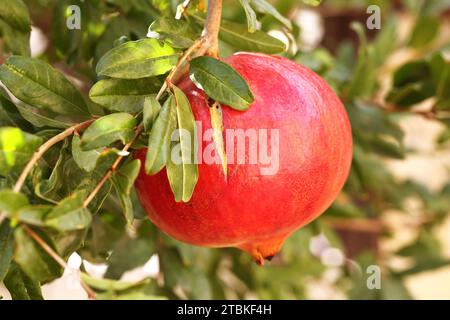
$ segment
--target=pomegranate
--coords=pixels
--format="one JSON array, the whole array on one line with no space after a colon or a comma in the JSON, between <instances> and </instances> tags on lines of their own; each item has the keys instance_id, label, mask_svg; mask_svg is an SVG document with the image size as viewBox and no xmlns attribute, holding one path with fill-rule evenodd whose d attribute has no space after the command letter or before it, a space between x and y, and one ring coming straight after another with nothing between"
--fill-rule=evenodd
<instances>
[{"instance_id":1,"label":"pomegranate","mask_svg":"<svg viewBox=\"0 0 450 320\"><path fill-rule=\"evenodd\" d=\"M225 131L235 129L265 131L272 137L278 136L278 140L268 145L268 158L279 162L271 166L274 172L270 172L268 162L251 163L251 147L245 148L245 163L228 163L228 173L225 177L221 163L208 164L204 163L199 164L199 178L191 200L187 203L176 203L164 170L153 176L147 176L143 168L136 182L139 198L149 217L159 228L175 238L195 245L213 247L236 247L249 252L260 265L278 252L285 239L294 231L318 217L334 200L343 186L349 171L352 155L352 139L350 125L343 105L327 83L312 71L285 58L253 53L238 53L224 60L230 65L247 81L256 99L247 111L242 112L223 105L222 114ZM190 101L194 115L204 131L211 128L211 116L205 94L186 77L179 85ZM145 150L138 150L135 156L145 163ZM227 159L233 158L239 152L236 146L231 153L227 151ZM203 150L210 144L209 140L199 143ZM224 145L229 142L224 133Z\"/></svg>"}]
</instances>

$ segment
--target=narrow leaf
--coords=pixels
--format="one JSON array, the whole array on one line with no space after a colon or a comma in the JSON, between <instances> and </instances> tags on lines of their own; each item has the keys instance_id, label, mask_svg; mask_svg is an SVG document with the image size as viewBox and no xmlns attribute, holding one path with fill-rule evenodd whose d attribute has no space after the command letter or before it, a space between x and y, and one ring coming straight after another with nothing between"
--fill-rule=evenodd
<instances>
[{"instance_id":1,"label":"narrow leaf","mask_svg":"<svg viewBox=\"0 0 450 320\"><path fill-rule=\"evenodd\" d=\"M199 57L192 60L190 64L190 78L198 88L204 90L207 95L215 100L238 110L247 110L254 99L254 97L246 81L230 66L225 63L210 57Z\"/></svg>"},{"instance_id":2,"label":"narrow leaf","mask_svg":"<svg viewBox=\"0 0 450 320\"><path fill-rule=\"evenodd\" d=\"M163 17L156 20L150 25L148 32L147 37L166 41L172 46L178 48L187 48L191 46L198 37L199 35L187 20L178 20L173 18L167 17Z\"/></svg>"},{"instance_id":3,"label":"narrow leaf","mask_svg":"<svg viewBox=\"0 0 450 320\"><path fill-rule=\"evenodd\" d=\"M157 93L162 84L159 80L152 78L144 78L142 79L134 79L130 80L120 79L107 79L97 82L91 89L89 95L92 101L105 107L110 110L133 113L142 111L146 98Z\"/></svg>"},{"instance_id":4,"label":"narrow leaf","mask_svg":"<svg viewBox=\"0 0 450 320\"><path fill-rule=\"evenodd\" d=\"M257 30L257 26L258 22L256 16L256 14L253 9L250 5L250 0L239 0L239 1L245 12L246 16L248 32L253 33Z\"/></svg>"},{"instance_id":5,"label":"narrow leaf","mask_svg":"<svg viewBox=\"0 0 450 320\"><path fill-rule=\"evenodd\" d=\"M157 173L166 165L170 152L171 136L176 127L177 120L176 119L176 111L174 101L171 95L164 104L154 124L150 133L145 165L146 174L153 175Z\"/></svg>"},{"instance_id":6,"label":"narrow leaf","mask_svg":"<svg viewBox=\"0 0 450 320\"><path fill-rule=\"evenodd\" d=\"M12 56L0 68L0 79L16 98L32 106L50 111L58 114L71 116L77 118L86 118L90 116L84 100L79 91L60 73L47 63L41 60L19 56Z\"/></svg>"},{"instance_id":7,"label":"narrow leaf","mask_svg":"<svg viewBox=\"0 0 450 320\"><path fill-rule=\"evenodd\" d=\"M87 128L82 137L80 147L85 151L107 146L114 142L119 140L124 144L130 142L134 136L134 129L136 125L136 119L131 115L127 113L114 113L98 119Z\"/></svg>"},{"instance_id":8,"label":"narrow leaf","mask_svg":"<svg viewBox=\"0 0 450 320\"><path fill-rule=\"evenodd\" d=\"M0 18L5 21L13 28L22 32L29 32L31 28L30 27L30 19L28 9L22 0L9 0L5 1L2 1L2 4L0 8Z\"/></svg>"},{"instance_id":9,"label":"narrow leaf","mask_svg":"<svg viewBox=\"0 0 450 320\"><path fill-rule=\"evenodd\" d=\"M68 153L69 141L65 140L59 152L59 157L54 165L49 178L45 179L40 178L35 187L35 191L36 195L45 200L51 202L57 202L62 198L57 194L63 184L66 177L63 176L63 168L64 164L70 156L69 151Z\"/></svg>"},{"instance_id":10,"label":"narrow leaf","mask_svg":"<svg viewBox=\"0 0 450 320\"><path fill-rule=\"evenodd\" d=\"M74 136L72 140L72 154L73 158L79 167L84 170L90 173L95 168L97 160L101 154L102 148L87 151L83 151L80 146L81 140L79 136Z\"/></svg>"},{"instance_id":11,"label":"narrow leaf","mask_svg":"<svg viewBox=\"0 0 450 320\"><path fill-rule=\"evenodd\" d=\"M28 56L30 55L30 32L31 28L27 31L23 31L16 29L12 26L0 18L0 33L2 36L5 49L3 50L7 52L9 51L13 54Z\"/></svg>"},{"instance_id":12,"label":"narrow leaf","mask_svg":"<svg viewBox=\"0 0 450 320\"><path fill-rule=\"evenodd\" d=\"M185 95L178 87L173 86L174 96L174 101L176 105L176 110L177 116L179 143L175 143L172 135L172 150L167 163L167 174L169 182L177 202L188 202L192 196L196 184L198 179L198 166L195 162L195 156L197 151L196 146L196 126L194 116L190 106L189 101Z\"/></svg>"},{"instance_id":13,"label":"narrow leaf","mask_svg":"<svg viewBox=\"0 0 450 320\"><path fill-rule=\"evenodd\" d=\"M15 192L9 189L2 189L0 192L0 212L5 212L8 216L13 217L17 213L19 209L28 205L29 204L28 200L25 195Z\"/></svg>"},{"instance_id":14,"label":"narrow leaf","mask_svg":"<svg viewBox=\"0 0 450 320\"><path fill-rule=\"evenodd\" d=\"M47 215L53 208L51 205L28 205L30 206L25 206L19 209L14 217L16 219L21 222L25 223L29 225L40 226L45 226L45 218Z\"/></svg>"},{"instance_id":15,"label":"narrow leaf","mask_svg":"<svg viewBox=\"0 0 450 320\"><path fill-rule=\"evenodd\" d=\"M426 15L420 15L412 32L409 42L409 46L416 48L422 47L428 44L434 40L439 33L440 23L439 18L437 17Z\"/></svg>"},{"instance_id":16,"label":"narrow leaf","mask_svg":"<svg viewBox=\"0 0 450 320\"><path fill-rule=\"evenodd\" d=\"M4 279L9 269L13 254L13 249L14 243L13 232L9 225L9 221L3 221L0 225L0 283Z\"/></svg>"},{"instance_id":17,"label":"narrow leaf","mask_svg":"<svg viewBox=\"0 0 450 320\"><path fill-rule=\"evenodd\" d=\"M37 127L46 127L46 126L54 128L69 128L72 124L76 122L76 119L71 119L67 118L61 119L62 118L54 119L55 115L53 113L27 105L23 103L19 102L16 106L21 116L26 120L32 124Z\"/></svg>"},{"instance_id":18,"label":"narrow leaf","mask_svg":"<svg viewBox=\"0 0 450 320\"><path fill-rule=\"evenodd\" d=\"M43 298L39 282L31 279L23 272L17 264L12 263L7 275L4 281L5 286L10 293L13 300L43 300Z\"/></svg>"},{"instance_id":19,"label":"narrow leaf","mask_svg":"<svg viewBox=\"0 0 450 320\"><path fill-rule=\"evenodd\" d=\"M125 217L130 227L134 219L132 202L131 201L131 191L135 181L139 173L141 162L137 159L133 160L122 167L116 172L112 179L123 208Z\"/></svg>"},{"instance_id":20,"label":"narrow leaf","mask_svg":"<svg viewBox=\"0 0 450 320\"><path fill-rule=\"evenodd\" d=\"M248 32L247 27L241 24L227 21L222 21L220 32L220 38L234 47L243 51L249 51L267 53L271 54L284 52L286 48L285 44L281 41L259 30L252 33Z\"/></svg>"},{"instance_id":21,"label":"narrow leaf","mask_svg":"<svg viewBox=\"0 0 450 320\"><path fill-rule=\"evenodd\" d=\"M112 252L109 265L105 274L105 278L118 279L127 271L144 265L151 257L155 252L155 248L153 242L147 238L130 239L127 237L118 242Z\"/></svg>"},{"instance_id":22,"label":"narrow leaf","mask_svg":"<svg viewBox=\"0 0 450 320\"><path fill-rule=\"evenodd\" d=\"M16 244L14 254L14 260L29 277L35 281L45 283L55 279L61 276L62 270L58 263L43 250L27 233L22 227L19 227L15 230L14 235ZM47 244L54 249L54 245L44 234L40 233L40 235Z\"/></svg>"},{"instance_id":23,"label":"narrow leaf","mask_svg":"<svg viewBox=\"0 0 450 320\"><path fill-rule=\"evenodd\" d=\"M85 273L81 273L81 280L89 286L97 290L104 291L121 291L126 290L141 284L142 283L134 283L122 281L114 280L110 279L96 278L90 276Z\"/></svg>"},{"instance_id":24,"label":"narrow leaf","mask_svg":"<svg viewBox=\"0 0 450 320\"><path fill-rule=\"evenodd\" d=\"M145 132L149 132L151 129L160 111L161 107L160 103L156 100L156 96L152 95L153 96L149 96L144 99L143 112L143 120L144 128Z\"/></svg>"},{"instance_id":25,"label":"narrow leaf","mask_svg":"<svg viewBox=\"0 0 450 320\"><path fill-rule=\"evenodd\" d=\"M292 24L290 20L286 18L273 6L268 1L264 0L251 0L251 3L257 12L270 15L282 23L290 30L292 29Z\"/></svg>"},{"instance_id":26,"label":"narrow leaf","mask_svg":"<svg viewBox=\"0 0 450 320\"><path fill-rule=\"evenodd\" d=\"M166 44L163 44L155 39L143 39L145 40L130 41L116 47L107 52L98 62L96 70L99 75L109 76L114 78L133 79L148 77L163 74L170 70L174 66L178 60L178 55L173 48Z\"/></svg>"},{"instance_id":27,"label":"narrow leaf","mask_svg":"<svg viewBox=\"0 0 450 320\"><path fill-rule=\"evenodd\" d=\"M78 192L61 201L54 209L49 212L45 219L45 224L61 232L84 229L88 227L92 220L92 216L88 209L83 207L83 203L85 192Z\"/></svg>"}]
</instances>

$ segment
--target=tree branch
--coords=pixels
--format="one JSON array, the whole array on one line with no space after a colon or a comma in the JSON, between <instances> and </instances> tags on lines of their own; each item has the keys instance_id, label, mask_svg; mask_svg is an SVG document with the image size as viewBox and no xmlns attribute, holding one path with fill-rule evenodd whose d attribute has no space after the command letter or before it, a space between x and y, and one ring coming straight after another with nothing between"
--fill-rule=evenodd
<instances>
[{"instance_id":1,"label":"tree branch","mask_svg":"<svg viewBox=\"0 0 450 320\"><path fill-rule=\"evenodd\" d=\"M47 151L54 145L70 136L75 132L82 130L88 127L95 119L91 119L84 122L70 127L47 141L42 145L39 148L34 154L30 161L29 161L19 177L13 189L14 192L20 192L21 189L28 175L34 166L37 162L43 155Z\"/></svg>"},{"instance_id":2,"label":"tree branch","mask_svg":"<svg viewBox=\"0 0 450 320\"><path fill-rule=\"evenodd\" d=\"M205 53L213 57L218 58L219 54L219 46L218 37L220 29L220 25L222 12L222 0L209 0L208 3L207 13L205 25L203 32L203 37L205 37L207 41L205 51L200 53L201 56Z\"/></svg>"},{"instance_id":3,"label":"tree branch","mask_svg":"<svg viewBox=\"0 0 450 320\"><path fill-rule=\"evenodd\" d=\"M203 33L201 38L194 42L192 46L185 51L178 61L176 65L167 76L165 81L158 93L156 99L159 100L165 91L173 82L177 82L185 73L187 71L185 62L193 55L200 56L206 54L218 58L219 54L218 45L218 36L220 28L221 15L222 11L222 0L209 0L208 5L207 16ZM112 167L108 170L99 183L88 196L82 205L86 208L117 168L120 163L125 156L120 155L116 160ZM125 152L129 150L141 133L144 125L141 123L136 130L135 136L132 141L125 145L122 151Z\"/></svg>"},{"instance_id":4,"label":"tree branch","mask_svg":"<svg viewBox=\"0 0 450 320\"><path fill-rule=\"evenodd\" d=\"M84 129L88 127L96 119L91 119L84 122L80 123L68 128L59 134L53 137L40 146L34 154L21 173L12 190L17 193L20 191L24 184L28 175L31 171L35 165L43 155L48 150L57 143L62 141L76 132ZM6 212L0 212L0 224L4 220L6 216Z\"/></svg>"},{"instance_id":5,"label":"tree branch","mask_svg":"<svg viewBox=\"0 0 450 320\"><path fill-rule=\"evenodd\" d=\"M96 195L101 189L106 182L112 175L116 170L122 160L125 156L126 155L122 155L118 156L113 164L103 177L101 181L97 185L85 200L83 203L83 207L86 208L89 204L95 197ZM126 154L131 147L137 139L141 133L143 128L143 124L141 123L136 129L134 138L128 143L125 145L121 152L121 154Z\"/></svg>"}]
</instances>

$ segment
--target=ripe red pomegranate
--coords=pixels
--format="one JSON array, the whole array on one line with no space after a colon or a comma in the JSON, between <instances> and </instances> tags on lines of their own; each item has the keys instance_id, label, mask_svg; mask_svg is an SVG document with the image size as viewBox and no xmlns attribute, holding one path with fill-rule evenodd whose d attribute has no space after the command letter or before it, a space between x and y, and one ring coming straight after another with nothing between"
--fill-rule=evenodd
<instances>
[{"instance_id":1,"label":"ripe red pomegranate","mask_svg":"<svg viewBox=\"0 0 450 320\"><path fill-rule=\"evenodd\" d=\"M189 203L176 203L168 182L165 170L154 176L147 176L143 168L136 182L139 198L152 221L166 233L182 241L201 246L216 247L237 247L250 253L260 265L278 252L285 239L294 231L318 217L334 200L343 186L349 171L352 155L352 139L350 125L343 105L324 80L307 68L281 57L250 53L238 53L224 60L238 71L248 83L255 97L250 109L244 112L236 111L228 107L223 107L223 120L225 129L279 129L279 168L275 175L262 175L260 169L269 166L261 164L228 164L228 175L226 180L220 164L199 164L199 180ZM210 114L204 94L187 77L180 84L191 104L196 121L201 121L203 131L211 127ZM144 163L146 150L141 150L135 155ZM203 150L211 142L202 141ZM246 148L246 161L249 157L250 148Z\"/></svg>"}]
</instances>

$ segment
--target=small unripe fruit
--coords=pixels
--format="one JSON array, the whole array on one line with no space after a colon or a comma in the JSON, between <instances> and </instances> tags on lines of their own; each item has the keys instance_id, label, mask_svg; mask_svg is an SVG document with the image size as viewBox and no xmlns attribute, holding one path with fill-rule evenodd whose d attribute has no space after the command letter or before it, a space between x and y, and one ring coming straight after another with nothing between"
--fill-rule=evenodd
<instances>
[{"instance_id":1,"label":"small unripe fruit","mask_svg":"<svg viewBox=\"0 0 450 320\"><path fill-rule=\"evenodd\" d=\"M250 253L259 264L277 253L285 239L294 231L318 217L334 200L343 186L349 172L352 156L352 138L350 125L343 105L327 83L312 71L285 58L251 53L238 53L225 60L247 81L255 97L249 110L242 112L222 106L224 129L256 130L257 134L266 130L268 146L266 159L258 158L257 163L250 163L252 149L246 143L244 164L228 163L228 173L225 178L221 163L199 165L199 179L191 200L187 203L176 203L164 170L154 176L147 176L143 168L136 182L139 198L150 218L160 229L179 240L200 246L217 247L238 247ZM179 84L191 103L196 120L201 122L203 132L211 127L211 117L205 94L187 78ZM144 161L145 149L136 152L136 157ZM200 142L203 151L210 144L210 140ZM228 158L237 159L237 147L232 155L227 154ZM278 143L272 142L278 131ZM225 145L229 141L224 133Z\"/></svg>"}]
</instances>

